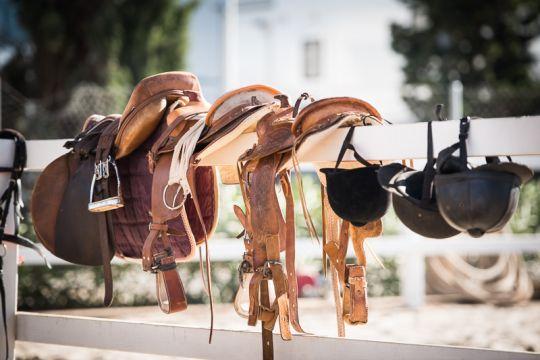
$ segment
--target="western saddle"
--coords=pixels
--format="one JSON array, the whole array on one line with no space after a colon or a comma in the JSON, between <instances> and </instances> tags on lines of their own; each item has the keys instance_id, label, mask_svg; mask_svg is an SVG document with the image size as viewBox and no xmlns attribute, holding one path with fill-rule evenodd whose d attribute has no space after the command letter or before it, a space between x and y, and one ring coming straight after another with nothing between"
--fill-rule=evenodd
<instances>
[{"instance_id":1,"label":"western saddle","mask_svg":"<svg viewBox=\"0 0 540 360\"><path fill-rule=\"evenodd\" d=\"M298 288L295 269L295 236L294 203L289 172L306 138L339 127L381 123L378 111L365 102L350 98L325 99L311 104L298 113L300 101L293 107L281 92L264 85L252 85L226 93L210 106L204 99L196 76L185 72L168 72L145 78L137 85L121 115L92 115L86 120L82 133L64 145L71 150L47 166L37 181L32 198L32 214L37 236L44 246L56 256L75 264L103 266L105 282L105 304L110 305L113 299L111 259L115 256L142 260L143 269L156 275L157 300L162 311L169 313L185 310L187 303L181 280L176 269L176 262L192 258L200 245L205 244L206 269L202 274L212 307L211 275L207 242L216 228L218 203L217 178L214 168L200 165L201 160L219 151L243 134L250 133L254 136L254 145L244 151L237 160L237 166L218 167L224 184L240 184L245 208L235 205L234 212L244 228L243 239L245 250L239 270L240 285L235 301L235 310L253 326L261 321L264 359L273 358L272 330L278 322L282 340L292 340L291 327L297 332L303 333L298 314ZM356 228L338 218L329 207L323 182L323 249L329 258L339 316L338 323L339 335L344 336L342 319L353 324L367 322L364 239L379 235L382 229L381 221ZM359 264L344 264L349 237L351 236ZM310 216L303 200L304 214L311 225ZM285 212L280 207L279 196L284 196ZM281 194L276 191L277 180L282 188ZM301 179L297 176L301 191ZM323 262L326 270L326 255Z\"/></svg>"}]
</instances>

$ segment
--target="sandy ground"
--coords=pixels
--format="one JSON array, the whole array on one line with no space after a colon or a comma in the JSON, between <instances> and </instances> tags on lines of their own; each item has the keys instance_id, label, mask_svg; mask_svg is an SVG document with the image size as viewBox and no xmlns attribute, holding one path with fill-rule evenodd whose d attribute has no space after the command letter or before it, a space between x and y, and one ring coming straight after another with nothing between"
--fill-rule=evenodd
<instances>
[{"instance_id":1,"label":"sandy ground","mask_svg":"<svg viewBox=\"0 0 540 360\"><path fill-rule=\"evenodd\" d=\"M347 337L360 339L425 344L465 346L505 350L540 352L540 302L534 302L524 305L505 308L496 307L489 305L445 303L436 298L430 298L427 305L417 310L402 308L400 298L372 298L370 302L370 319L367 325L347 328ZM187 311L179 315L167 315L160 313L156 307L93 309L62 311L54 312L64 314L130 320L141 320L151 322L173 323L188 326L209 327L209 311L206 305L191 305ZM166 357L97 350L90 350L70 347L34 344L19 342L17 346L17 359L116 359L173 359ZM334 309L330 300L302 299L300 305L300 320L305 330L318 335L336 336L335 315ZM216 309L216 329L257 330L246 325L245 320L237 316L230 304L217 304Z\"/></svg>"}]
</instances>

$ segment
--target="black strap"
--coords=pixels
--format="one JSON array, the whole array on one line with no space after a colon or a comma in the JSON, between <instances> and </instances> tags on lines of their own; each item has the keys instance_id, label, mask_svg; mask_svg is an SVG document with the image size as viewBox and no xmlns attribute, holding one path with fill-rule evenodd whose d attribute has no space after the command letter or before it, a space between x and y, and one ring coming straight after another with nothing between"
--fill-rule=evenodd
<instances>
[{"instance_id":1,"label":"black strap","mask_svg":"<svg viewBox=\"0 0 540 360\"><path fill-rule=\"evenodd\" d=\"M425 167L423 171L424 173L422 189L422 193L421 202L424 206L430 203L432 198L432 183L436 172L435 167L435 163L433 143L432 127L432 123L433 122L429 121L427 126L428 130L427 145L427 162Z\"/></svg>"},{"instance_id":2,"label":"black strap","mask_svg":"<svg viewBox=\"0 0 540 360\"><path fill-rule=\"evenodd\" d=\"M460 160L460 166L462 171L467 171L467 149L466 140L467 140L470 127L470 117L465 117L460 120L460 131L459 138Z\"/></svg>"},{"instance_id":3,"label":"black strap","mask_svg":"<svg viewBox=\"0 0 540 360\"><path fill-rule=\"evenodd\" d=\"M467 163L467 149L466 140L467 140L470 127L470 117L465 117L460 120L460 126L459 141L456 143L444 149L439 153L436 162L438 172L443 168L443 164L449 159L456 150L460 149L459 165L461 171L467 171L468 168ZM494 161L493 159L489 159L486 156L486 162Z\"/></svg>"},{"instance_id":4,"label":"black strap","mask_svg":"<svg viewBox=\"0 0 540 360\"><path fill-rule=\"evenodd\" d=\"M0 246L3 246L3 241L7 239L5 232L11 200L13 199L16 215L18 218L20 205L19 201L20 189L20 179L25 166L27 157L24 137L19 133L13 130L0 130L0 139L9 139L14 141L15 145L15 154L11 168L2 168L0 172L10 172L11 174L7 188L0 198ZM2 304L2 318L5 341L6 360L8 359L9 349L7 323L6 298L6 293L3 278L3 259L0 255L0 300ZM15 220L15 237L18 233L18 219Z\"/></svg>"},{"instance_id":5,"label":"black strap","mask_svg":"<svg viewBox=\"0 0 540 360\"><path fill-rule=\"evenodd\" d=\"M374 165L370 163L361 156L358 153L354 147L351 143L352 138L354 134L355 126L349 128L349 130L345 138L341 148L335 165L336 170L342 161L346 151L348 150L352 150L355 158L358 162L367 167L378 167L378 165Z\"/></svg>"}]
</instances>

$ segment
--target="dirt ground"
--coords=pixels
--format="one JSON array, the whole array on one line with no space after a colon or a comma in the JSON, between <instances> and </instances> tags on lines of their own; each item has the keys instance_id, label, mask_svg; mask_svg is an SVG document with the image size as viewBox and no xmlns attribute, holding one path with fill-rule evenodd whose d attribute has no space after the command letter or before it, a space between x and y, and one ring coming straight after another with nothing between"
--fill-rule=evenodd
<instances>
[{"instance_id":1,"label":"dirt ground","mask_svg":"<svg viewBox=\"0 0 540 360\"><path fill-rule=\"evenodd\" d=\"M347 327L347 337L360 339L425 344L462 346L503 350L540 352L540 302L533 302L524 305L504 308L481 304L459 304L442 302L439 298L430 298L427 305L417 310L402 307L400 298L371 298L369 323L363 326ZM167 315L160 313L156 307L93 309L62 311L54 312L64 314L130 320L141 320L151 322L173 323L188 326L198 326L207 328L209 324L209 311L206 305L191 305L186 312L179 315ZM19 342L16 348L18 359L102 359L106 360L119 359L172 359L166 357L78 348L27 343ZM336 336L335 313L331 300L311 299L300 299L300 320L305 330L318 335ZM216 328L236 330L259 330L247 326L246 321L236 315L231 304L217 304L216 309Z\"/></svg>"}]
</instances>

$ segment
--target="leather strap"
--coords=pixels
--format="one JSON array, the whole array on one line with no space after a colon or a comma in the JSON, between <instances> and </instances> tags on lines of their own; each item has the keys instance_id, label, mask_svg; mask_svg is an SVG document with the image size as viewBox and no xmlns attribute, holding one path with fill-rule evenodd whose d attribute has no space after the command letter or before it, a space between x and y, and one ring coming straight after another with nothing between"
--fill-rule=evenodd
<instances>
[{"instance_id":1,"label":"leather strap","mask_svg":"<svg viewBox=\"0 0 540 360\"><path fill-rule=\"evenodd\" d=\"M346 267L346 278L347 280L346 285L347 285L344 297L348 291L349 299L348 301L350 305L348 313L344 312L344 318L349 324L366 323L368 322L367 291L366 270L364 265L358 265L348 264Z\"/></svg>"},{"instance_id":2,"label":"leather strap","mask_svg":"<svg viewBox=\"0 0 540 360\"><path fill-rule=\"evenodd\" d=\"M380 232L380 221L367 224L363 227L357 227L353 226L347 221L343 220L341 225L339 239L339 244L334 241L327 242L325 246L325 251L329 258L339 280L342 289L341 308L341 320L338 314L338 334L344 334L344 329L342 326L342 321L352 324L367 323L368 318L367 295L366 264L365 253L363 247L363 241L369 236L378 236ZM351 236L358 262L358 264L346 264L346 257L349 240ZM339 290L334 290L335 299L337 299L336 293ZM334 289L338 288L335 283ZM324 211L328 211L327 207Z\"/></svg>"},{"instance_id":3,"label":"leather strap","mask_svg":"<svg viewBox=\"0 0 540 360\"><path fill-rule=\"evenodd\" d=\"M112 257L111 248L114 248L114 234L112 216L109 212L97 213L100 238L99 244L102 256L102 264L105 288L104 303L105 306L111 306L113 299L113 283L112 270L110 262ZM105 129L100 136L96 150L95 164L97 165L108 160L109 156L113 155L113 148L116 135L118 131L118 126L119 120L114 120ZM109 178L104 178L96 182L97 194L103 199L110 197Z\"/></svg>"},{"instance_id":4,"label":"leather strap","mask_svg":"<svg viewBox=\"0 0 540 360\"><path fill-rule=\"evenodd\" d=\"M294 209L294 203L290 178L289 171L282 171L279 175L281 185L286 201L286 235L285 233L286 243L285 253L287 276L290 319L291 324L296 331L301 333L305 333L299 322L298 305L298 287L295 266L295 232Z\"/></svg>"},{"instance_id":5,"label":"leather strap","mask_svg":"<svg viewBox=\"0 0 540 360\"><path fill-rule=\"evenodd\" d=\"M326 190L321 183L321 190L323 217L323 257L327 256L325 249L327 245L332 243L339 244L339 234L338 236L340 218L335 214L330 206ZM335 308L336 312L337 332L339 337L345 337L345 328L344 324L340 286L340 279L337 270L332 261L330 263L330 270L332 281L332 285Z\"/></svg>"},{"instance_id":6,"label":"leather strap","mask_svg":"<svg viewBox=\"0 0 540 360\"><path fill-rule=\"evenodd\" d=\"M273 360L274 356L273 345L273 340L272 329L269 329L266 327L264 322L261 322L261 332L262 340L263 356L263 360ZM263 281L261 285L260 296L261 304L264 306L269 307L270 303L268 285L267 281Z\"/></svg>"},{"instance_id":7,"label":"leather strap","mask_svg":"<svg viewBox=\"0 0 540 360\"><path fill-rule=\"evenodd\" d=\"M109 247L109 241L113 238L111 214L107 212L103 213L97 213L100 238L99 244L100 244L103 265L102 265L105 289L104 300L104 305L109 306L112 304L114 292L113 285L112 268L110 262L111 257ZM107 191L103 193L107 196Z\"/></svg>"},{"instance_id":8,"label":"leather strap","mask_svg":"<svg viewBox=\"0 0 540 360\"><path fill-rule=\"evenodd\" d=\"M209 343L211 343L213 334L214 322L214 305L212 287L212 277L210 255L208 243L208 233L206 228L206 224L203 218L202 213L198 199L197 188L195 185L195 177L196 169L193 165L188 171L188 181L190 185L191 189L191 197L196 210L198 220L204 233L205 255L206 283L209 298L210 306L210 326ZM200 266L202 259L202 255L200 258ZM201 275L204 273L201 271ZM203 280L204 282L204 275Z\"/></svg>"},{"instance_id":9,"label":"leather strap","mask_svg":"<svg viewBox=\"0 0 540 360\"><path fill-rule=\"evenodd\" d=\"M185 310L187 307L187 302L182 282L176 269L176 263L173 255L168 255L159 260L159 265L156 271L156 290L159 307L163 312L168 314Z\"/></svg>"}]
</instances>

